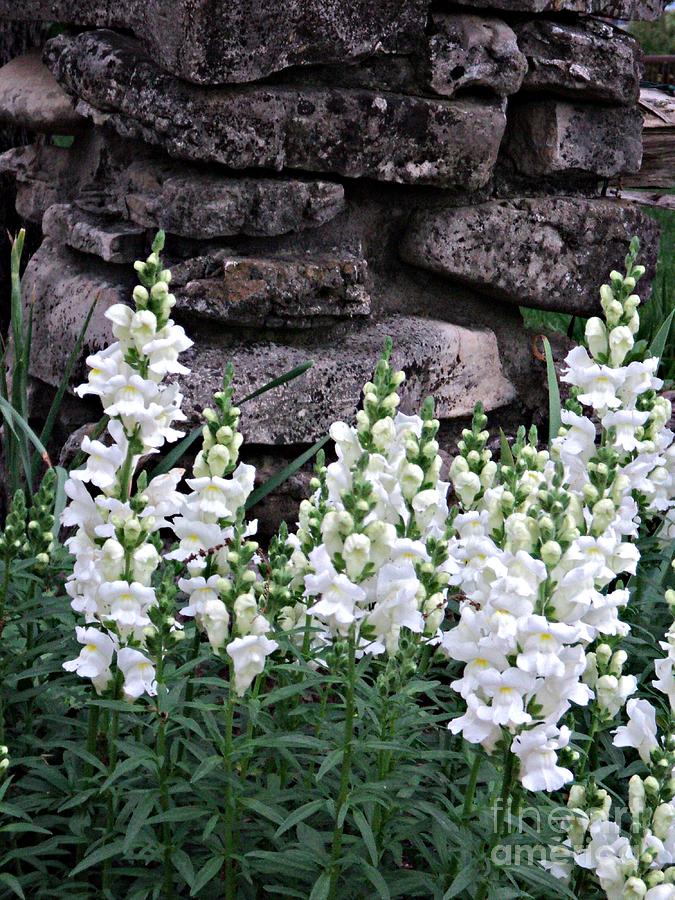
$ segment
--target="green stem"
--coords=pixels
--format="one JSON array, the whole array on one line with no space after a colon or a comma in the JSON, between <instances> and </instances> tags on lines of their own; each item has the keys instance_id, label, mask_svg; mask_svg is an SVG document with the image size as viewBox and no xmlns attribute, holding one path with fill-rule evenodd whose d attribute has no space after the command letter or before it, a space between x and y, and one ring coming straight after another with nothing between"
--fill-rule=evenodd
<instances>
[{"instance_id":1,"label":"green stem","mask_svg":"<svg viewBox=\"0 0 675 900\"><path fill-rule=\"evenodd\" d=\"M515 757L510 748L510 741L507 740L505 746L502 782L499 798L500 802L493 834L488 846L487 859L491 859L493 849L498 844L502 837L507 808L512 790L515 771L514 761ZM483 900L487 897L489 886L489 876L481 884L476 895L476 900Z\"/></svg>"},{"instance_id":2,"label":"green stem","mask_svg":"<svg viewBox=\"0 0 675 900\"><path fill-rule=\"evenodd\" d=\"M463 808L463 817L465 821L471 816L478 776L482 758L478 751L474 758L467 786Z\"/></svg>"},{"instance_id":3,"label":"green stem","mask_svg":"<svg viewBox=\"0 0 675 900\"><path fill-rule=\"evenodd\" d=\"M110 722L108 730L108 778L112 775L116 767L118 752L117 744L119 732L119 722L120 718L119 709L114 709L110 715ZM114 797L114 789L111 785L108 791L107 798L106 831L106 842L110 840L114 829L115 806ZM110 857L103 862L102 883L103 893L112 896L111 885L112 861ZM123 674L119 671L116 678L113 693L113 700L119 700Z\"/></svg>"},{"instance_id":4,"label":"green stem","mask_svg":"<svg viewBox=\"0 0 675 900\"><path fill-rule=\"evenodd\" d=\"M587 745L584 754L577 767L575 780L579 783L586 773L591 756L595 749L595 736L599 728L600 723L594 703L591 708L591 720L588 737Z\"/></svg>"},{"instance_id":5,"label":"green stem","mask_svg":"<svg viewBox=\"0 0 675 900\"><path fill-rule=\"evenodd\" d=\"M93 756L96 756L97 734L98 730L99 714L99 706L90 704L88 708L88 717L87 740L86 748L88 753ZM85 779L91 778L93 774L93 765L88 761L85 765L84 775Z\"/></svg>"},{"instance_id":6,"label":"green stem","mask_svg":"<svg viewBox=\"0 0 675 900\"><path fill-rule=\"evenodd\" d=\"M201 641L201 634L195 622L195 631L190 656L190 661L194 661L200 655ZM185 691L185 698L184 702L186 705L191 703L194 697L195 688L193 682L194 669L192 669L188 677L187 684ZM176 760L179 765L184 757L185 747L185 743L180 743Z\"/></svg>"},{"instance_id":7,"label":"green stem","mask_svg":"<svg viewBox=\"0 0 675 900\"><path fill-rule=\"evenodd\" d=\"M164 648L160 647L156 670L158 689L157 699L159 719L156 742L156 752L160 800L160 806L163 813L167 813L170 807L168 784L168 778L170 766L166 736L168 716L162 708L166 693L166 687L164 683ZM163 897L171 900L174 896L171 836L170 823L164 820L161 827L161 837L163 849Z\"/></svg>"},{"instance_id":8,"label":"green stem","mask_svg":"<svg viewBox=\"0 0 675 900\"><path fill-rule=\"evenodd\" d=\"M380 740L385 743L391 735L392 723L391 719L390 698L388 694L382 698L382 706L380 714ZM383 849L384 829L386 817L381 805L377 803L373 819L373 829L375 836L378 859ZM389 774L390 769L391 755L390 751L380 750L378 754L378 781L383 782Z\"/></svg>"},{"instance_id":9,"label":"green stem","mask_svg":"<svg viewBox=\"0 0 675 900\"><path fill-rule=\"evenodd\" d=\"M132 439L127 436L129 443L127 452L120 475L120 498L124 503L129 497L131 483L133 458L132 445Z\"/></svg>"},{"instance_id":10,"label":"green stem","mask_svg":"<svg viewBox=\"0 0 675 900\"><path fill-rule=\"evenodd\" d=\"M355 662L355 629L353 624L349 632L345 703L345 715L343 745L343 754L338 797L336 803L336 810L330 864L330 881L328 895L328 900L335 900L340 870L339 862L341 853L344 828L344 816L343 811L347 802L351 775L352 744L354 728Z\"/></svg>"},{"instance_id":11,"label":"green stem","mask_svg":"<svg viewBox=\"0 0 675 900\"><path fill-rule=\"evenodd\" d=\"M252 755L251 751L247 750L240 767L240 781L243 782L246 778ZM254 733L254 724L252 716L249 713L246 732L246 747L252 741ZM251 699L255 700L258 696L261 688L263 677L262 673L255 678L251 694Z\"/></svg>"},{"instance_id":12,"label":"green stem","mask_svg":"<svg viewBox=\"0 0 675 900\"><path fill-rule=\"evenodd\" d=\"M234 680L234 667L231 665L231 674L226 709L224 748L223 752L226 781L224 828L225 876L225 900L235 900L236 895L234 851L234 835L233 831L236 809L236 801L234 793L233 772L233 732L235 697Z\"/></svg>"}]
</instances>

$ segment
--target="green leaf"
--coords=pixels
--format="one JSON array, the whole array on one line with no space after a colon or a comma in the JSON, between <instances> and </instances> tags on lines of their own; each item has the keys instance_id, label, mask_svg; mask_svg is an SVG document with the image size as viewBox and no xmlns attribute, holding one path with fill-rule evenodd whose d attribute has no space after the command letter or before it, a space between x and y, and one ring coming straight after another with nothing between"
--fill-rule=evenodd
<instances>
[{"instance_id":1,"label":"green leaf","mask_svg":"<svg viewBox=\"0 0 675 900\"><path fill-rule=\"evenodd\" d=\"M366 877L375 888L381 900L390 900L391 895L388 887L382 875L377 869L362 861L362 866Z\"/></svg>"},{"instance_id":2,"label":"green leaf","mask_svg":"<svg viewBox=\"0 0 675 900\"><path fill-rule=\"evenodd\" d=\"M305 362L254 391L236 403L239 406L265 393L298 377L313 367L314 362L310 360Z\"/></svg>"},{"instance_id":3,"label":"green leaf","mask_svg":"<svg viewBox=\"0 0 675 900\"><path fill-rule=\"evenodd\" d=\"M200 891L219 873L223 865L223 859L220 857L213 857L204 865L195 878L190 893L191 897L197 896Z\"/></svg>"},{"instance_id":4,"label":"green leaf","mask_svg":"<svg viewBox=\"0 0 675 900\"><path fill-rule=\"evenodd\" d=\"M40 439L22 415L6 400L0 396L0 411L8 422L11 422L12 428L15 434L17 428L28 438L40 455L47 466L51 468L51 463L46 449Z\"/></svg>"},{"instance_id":5,"label":"green leaf","mask_svg":"<svg viewBox=\"0 0 675 900\"><path fill-rule=\"evenodd\" d=\"M25 900L25 895L21 886L17 878L9 873L0 873L0 883L4 883L14 894L23 900Z\"/></svg>"},{"instance_id":6,"label":"green leaf","mask_svg":"<svg viewBox=\"0 0 675 900\"><path fill-rule=\"evenodd\" d=\"M362 836L365 845L370 855L373 866L377 867L378 863L378 854L374 835L371 827L362 811L357 809L353 811L353 818Z\"/></svg>"},{"instance_id":7,"label":"green leaf","mask_svg":"<svg viewBox=\"0 0 675 900\"><path fill-rule=\"evenodd\" d=\"M118 840L112 843L102 846L85 857L70 873L71 878L80 873L106 860L118 855L122 855L124 851L124 844L123 840Z\"/></svg>"},{"instance_id":8,"label":"green leaf","mask_svg":"<svg viewBox=\"0 0 675 900\"><path fill-rule=\"evenodd\" d=\"M135 808L126 828L124 843L125 852L128 852L132 846L137 835L147 822L155 803L156 797L154 792L150 792L142 796Z\"/></svg>"},{"instance_id":9,"label":"green leaf","mask_svg":"<svg viewBox=\"0 0 675 900\"><path fill-rule=\"evenodd\" d=\"M547 379L549 399L549 444L557 437L561 424L561 409L560 394L552 354L550 343L546 337L543 337L543 341L546 361L547 373Z\"/></svg>"},{"instance_id":10,"label":"green leaf","mask_svg":"<svg viewBox=\"0 0 675 900\"><path fill-rule=\"evenodd\" d=\"M661 359L665 349L675 313L674 308L660 327L650 344L648 354L653 357L657 357Z\"/></svg>"},{"instance_id":11,"label":"green leaf","mask_svg":"<svg viewBox=\"0 0 675 900\"><path fill-rule=\"evenodd\" d=\"M270 493L286 481L322 448L330 438L330 435L326 435L319 440L292 462L274 475L250 494L245 506L247 511L254 506Z\"/></svg>"},{"instance_id":12,"label":"green leaf","mask_svg":"<svg viewBox=\"0 0 675 900\"><path fill-rule=\"evenodd\" d=\"M474 860L459 872L444 895L442 900L450 900L455 897L460 896L465 896L466 888L477 879L477 872Z\"/></svg>"},{"instance_id":13,"label":"green leaf","mask_svg":"<svg viewBox=\"0 0 675 900\"><path fill-rule=\"evenodd\" d=\"M330 874L328 871L324 871L319 877L314 884L308 900L327 900L330 886Z\"/></svg>"},{"instance_id":14,"label":"green leaf","mask_svg":"<svg viewBox=\"0 0 675 900\"><path fill-rule=\"evenodd\" d=\"M514 460L512 452L506 436L501 426L499 430L500 438L500 460L503 465L514 466Z\"/></svg>"},{"instance_id":15,"label":"green leaf","mask_svg":"<svg viewBox=\"0 0 675 900\"><path fill-rule=\"evenodd\" d=\"M40 440L44 445L48 444L60 409L67 389L73 369L80 355L84 341L98 298L95 298L90 307L75 344L66 362L61 380L53 399L40 435ZM36 476L39 468L39 457L34 457L32 467L33 476Z\"/></svg>"},{"instance_id":16,"label":"green leaf","mask_svg":"<svg viewBox=\"0 0 675 900\"><path fill-rule=\"evenodd\" d=\"M293 811L285 820L275 833L275 838L277 838L293 827L324 807L325 803L323 799L318 799L307 803Z\"/></svg>"},{"instance_id":17,"label":"green leaf","mask_svg":"<svg viewBox=\"0 0 675 900\"><path fill-rule=\"evenodd\" d=\"M54 519L54 523L52 527L52 533L56 539L61 526L60 519L67 501L67 497L65 491L65 484L69 476L67 471L62 466L56 466L56 473L57 477L55 489L54 512L53 510Z\"/></svg>"}]
</instances>

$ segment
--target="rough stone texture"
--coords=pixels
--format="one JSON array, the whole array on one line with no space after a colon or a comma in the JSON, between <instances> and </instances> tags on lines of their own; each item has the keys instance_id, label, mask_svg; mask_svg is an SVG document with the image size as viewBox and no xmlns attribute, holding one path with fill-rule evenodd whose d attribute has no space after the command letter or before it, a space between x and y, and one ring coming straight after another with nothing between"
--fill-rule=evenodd
<instances>
[{"instance_id":1,"label":"rough stone texture","mask_svg":"<svg viewBox=\"0 0 675 900\"><path fill-rule=\"evenodd\" d=\"M340 184L325 181L261 178L229 178L211 171L195 170L188 166L152 160L133 164L123 173L117 188L123 195L129 218L143 227L160 228L182 236L203 239L240 234L255 236L274 236L318 226L330 220L344 208L344 187Z\"/></svg>"},{"instance_id":2,"label":"rough stone texture","mask_svg":"<svg viewBox=\"0 0 675 900\"><path fill-rule=\"evenodd\" d=\"M33 0L18 4L11 0L0 0L0 17L16 20L37 20L128 29L140 37L166 70L188 80L200 83L248 82L291 65L329 61L339 62L367 56L377 51L407 52L423 38L427 12L427 0L315 0L288 0L273 5L266 0L229 0L222 2L207 0L49 0Z\"/></svg>"},{"instance_id":3,"label":"rough stone texture","mask_svg":"<svg viewBox=\"0 0 675 900\"><path fill-rule=\"evenodd\" d=\"M598 288L610 270L620 265L633 235L640 236L643 249L641 259L648 271L640 285L641 296L648 296L648 286L653 276L658 245L656 224L634 205L618 203L612 200L551 197L494 202L430 213L420 212L412 220L401 247L402 258L413 264L470 284L481 290L515 304L587 316L599 312Z\"/></svg>"},{"instance_id":4,"label":"rough stone texture","mask_svg":"<svg viewBox=\"0 0 675 900\"><path fill-rule=\"evenodd\" d=\"M412 413L429 393L437 398L437 414L443 418L467 415L479 398L491 409L510 402L516 393L502 372L495 335L488 329L470 329L446 322L406 317L391 317L377 324L354 325L339 336L317 330L293 343L291 339L265 339L261 334L244 344L234 342L229 332L199 331L193 317L191 331L197 342L183 359L195 372L181 383L186 397L184 408L193 424L221 382L225 363L231 359L235 368L235 393L240 397L310 358L316 363L306 375L247 404L242 424L246 439L257 444L286 444L313 441L337 418L352 419L358 406L363 382L368 378L387 335L397 335L393 362L410 373L403 394L403 409ZM87 354L112 340L104 310L114 303L127 301L133 276L124 268L102 264L45 241L30 261L24 277L25 294L43 311L34 324L32 375L55 387L92 301L98 301L85 340ZM81 379L83 370L74 373L74 383Z\"/></svg>"},{"instance_id":5,"label":"rough stone texture","mask_svg":"<svg viewBox=\"0 0 675 900\"><path fill-rule=\"evenodd\" d=\"M486 183L494 166L506 119L500 103L476 100L445 101L360 90L302 89L258 86L207 90L185 84L161 72L151 59L143 55L137 42L108 31L97 31L70 38L61 35L47 43L46 61L65 88L85 100L77 106L97 120L100 111L123 136L140 137L183 159L219 162L236 169L254 167L293 168L398 182L476 188Z\"/></svg>"},{"instance_id":6,"label":"rough stone texture","mask_svg":"<svg viewBox=\"0 0 675 900\"><path fill-rule=\"evenodd\" d=\"M72 204L55 204L47 209L43 218L42 225L43 234L56 242L62 243L76 250L96 255L104 261L118 263L130 263L143 256L147 245L145 229L127 223L116 221L109 222L102 218L83 211Z\"/></svg>"},{"instance_id":7,"label":"rough stone texture","mask_svg":"<svg viewBox=\"0 0 675 900\"><path fill-rule=\"evenodd\" d=\"M508 130L505 139L505 152L519 172L529 176L548 175L558 173L586 173L608 178L624 173L633 173L639 171L642 154L642 116L639 110L575 104L553 100L536 100L516 105L509 112Z\"/></svg>"},{"instance_id":8,"label":"rough stone texture","mask_svg":"<svg viewBox=\"0 0 675 900\"><path fill-rule=\"evenodd\" d=\"M575 24L544 19L538 19L514 25L520 50L527 58L529 66L523 85L524 90L552 92L577 98L587 98L633 106L639 97L640 66L641 53L637 41L631 36L607 23L592 19Z\"/></svg>"},{"instance_id":9,"label":"rough stone texture","mask_svg":"<svg viewBox=\"0 0 675 900\"><path fill-rule=\"evenodd\" d=\"M584 15L594 15L623 20L656 20L662 16L667 0L469 0L472 7L497 9L505 12L552 13L569 12Z\"/></svg>"},{"instance_id":10,"label":"rough stone texture","mask_svg":"<svg viewBox=\"0 0 675 900\"><path fill-rule=\"evenodd\" d=\"M40 51L34 50L22 56L13 59L0 68L0 121L31 131L68 134L80 130L87 121L75 111L73 100L66 93L42 61Z\"/></svg>"},{"instance_id":11,"label":"rough stone texture","mask_svg":"<svg viewBox=\"0 0 675 900\"><path fill-rule=\"evenodd\" d=\"M13 148L0 155L0 173L11 175L16 182L16 209L19 216L29 222L40 224L47 208L62 199L69 199L71 192L66 187L69 181L68 155L59 148L36 145Z\"/></svg>"},{"instance_id":12,"label":"rough stone texture","mask_svg":"<svg viewBox=\"0 0 675 900\"><path fill-rule=\"evenodd\" d=\"M408 413L418 410L424 398L430 394L436 398L436 414L443 419L469 414L478 400L486 400L489 409L506 404L515 397L515 390L502 374L495 335L488 330L472 330L446 322L407 317L392 317L374 325L355 327L339 341L323 338L318 332L310 341L298 346L269 341L255 341L227 350L235 369L235 395L247 394L283 372L294 368L309 358L316 364L303 376L275 391L264 394L246 407L242 429L247 440L262 444L287 444L309 442L323 435L332 422L339 419L352 421L359 405L363 384L369 377L387 336L396 335L396 343L392 357L394 365L409 374L401 393L401 409ZM195 417L222 380L223 348L202 342L198 350L185 353L186 364L198 369L202 379L187 379L184 386L186 397L185 409L190 417Z\"/></svg>"},{"instance_id":13,"label":"rough stone texture","mask_svg":"<svg viewBox=\"0 0 675 900\"><path fill-rule=\"evenodd\" d=\"M328 320L364 316L370 314L370 298L366 286L367 266L364 260L346 257L289 256L276 258L252 257L235 257L222 254L219 259L212 259L210 268L216 271L204 271L203 277L184 279L181 266L174 267L172 285L177 297L176 314L190 314L212 321L247 326L310 328Z\"/></svg>"},{"instance_id":14,"label":"rough stone texture","mask_svg":"<svg viewBox=\"0 0 675 900\"><path fill-rule=\"evenodd\" d=\"M452 96L459 91L474 88L489 88L502 97L515 93L520 87L528 65L518 46L513 30L502 20L465 13L450 14L435 14L432 19L434 33L429 40L429 65L428 82L433 91L441 95Z\"/></svg>"}]
</instances>

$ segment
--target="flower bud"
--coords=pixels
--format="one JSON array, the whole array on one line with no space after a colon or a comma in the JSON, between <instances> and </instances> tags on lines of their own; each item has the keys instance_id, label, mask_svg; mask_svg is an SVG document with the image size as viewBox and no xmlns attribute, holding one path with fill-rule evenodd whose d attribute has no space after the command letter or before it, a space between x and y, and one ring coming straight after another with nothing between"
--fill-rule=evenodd
<instances>
[{"instance_id":1,"label":"flower bud","mask_svg":"<svg viewBox=\"0 0 675 900\"><path fill-rule=\"evenodd\" d=\"M607 353L608 349L608 345L607 330L604 322L598 317L590 317L586 323L585 334L586 342L593 357L596 358Z\"/></svg>"},{"instance_id":2,"label":"flower bud","mask_svg":"<svg viewBox=\"0 0 675 900\"><path fill-rule=\"evenodd\" d=\"M552 567L558 563L562 554L562 550L559 544L553 540L547 540L542 546L540 550L541 559L547 566Z\"/></svg>"},{"instance_id":3,"label":"flower bud","mask_svg":"<svg viewBox=\"0 0 675 900\"><path fill-rule=\"evenodd\" d=\"M635 774L630 778L629 782L628 799L630 814L635 818L639 817L644 812L645 806L645 789L643 780L639 775Z\"/></svg>"},{"instance_id":4,"label":"flower bud","mask_svg":"<svg viewBox=\"0 0 675 900\"><path fill-rule=\"evenodd\" d=\"M663 803L658 806L654 812L652 820L652 829L657 838L664 840L666 839L675 815L675 810L670 803Z\"/></svg>"},{"instance_id":5,"label":"flower bud","mask_svg":"<svg viewBox=\"0 0 675 900\"><path fill-rule=\"evenodd\" d=\"M609 670L610 674L618 676L622 673L623 666L627 660L627 653L621 649L613 653L609 665Z\"/></svg>"}]
</instances>

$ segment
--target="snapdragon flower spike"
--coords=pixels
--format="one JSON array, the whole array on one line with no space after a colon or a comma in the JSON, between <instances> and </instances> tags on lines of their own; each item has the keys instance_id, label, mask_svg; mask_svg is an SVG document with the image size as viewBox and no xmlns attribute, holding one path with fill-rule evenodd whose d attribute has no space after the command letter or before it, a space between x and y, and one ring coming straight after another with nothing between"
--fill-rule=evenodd
<instances>
[{"instance_id":1,"label":"snapdragon flower spike","mask_svg":"<svg viewBox=\"0 0 675 900\"><path fill-rule=\"evenodd\" d=\"M77 659L64 664L64 668L90 679L100 694L114 681L115 664L124 678L123 692L130 700L156 691L152 648L158 649L156 637L168 612L153 583L162 558L159 530L167 525L166 517L181 509L183 499L177 488L184 470L175 469L148 482L145 473L134 479L140 458L182 435L172 425L185 419L180 409L182 397L175 385L162 384L165 375L188 372L178 361L178 355L192 343L169 316L176 299L169 293L170 273L162 268L160 256L165 236L159 232L148 260L134 264L141 283L133 290L134 308L119 303L106 311L118 341L87 360L90 370L87 383L77 393L98 395L110 420L101 440L84 439L81 447L88 459L84 468L74 471L64 487L70 501L62 516L62 525L76 530L65 542L75 558L73 572L66 585L73 609L83 616L86 628L78 628L78 639L86 646ZM85 485L99 489L93 497ZM168 648L168 640L162 640L162 653Z\"/></svg>"},{"instance_id":2,"label":"snapdragon flower spike","mask_svg":"<svg viewBox=\"0 0 675 900\"><path fill-rule=\"evenodd\" d=\"M424 404L421 417L397 412L400 402L397 390L406 377L390 365L391 344L388 340L371 380L364 385L363 407L357 414L355 427L338 421L329 429L336 446L337 460L326 467L320 466L312 486L315 494L301 506L298 533L288 538L293 552L288 562L296 576L290 583L293 588L301 578L305 596L282 608L279 623L284 630L298 629L304 616L314 654L321 655L329 646L346 646L345 637L355 629L357 653L397 655L403 634L417 644L436 640L447 602L447 556L444 541L448 511L446 497L448 486L439 479L441 465L436 438L439 425L430 400Z\"/></svg>"},{"instance_id":3,"label":"snapdragon flower spike","mask_svg":"<svg viewBox=\"0 0 675 900\"><path fill-rule=\"evenodd\" d=\"M451 478L464 511L455 518L456 535L450 542L450 555L459 568L453 580L466 599L460 602L460 623L444 635L443 646L448 657L466 663L463 676L453 684L467 703L467 712L449 724L452 731L491 750L506 734L516 736L511 748L521 758L520 777L527 788L553 790L572 778L557 766L555 749L567 743L561 731L553 732L572 704L583 705L594 699L594 715L608 724L636 689L636 680L620 672L626 656L615 645L629 630L619 614L628 601L628 592L617 579L635 573L640 553L630 539L637 534L641 513L667 508L673 499L672 481L665 468L667 448L672 447L672 434L663 427L671 410L657 398L656 360L644 360L644 348L628 339L639 328L635 283L644 270L635 264L636 243L627 259L627 276L615 274L600 293L608 324L593 322L586 334L592 357L584 346L569 353L566 380L572 384L572 396L562 414L563 427L549 452L538 449L536 435L521 429L506 459L493 468L487 451L484 412L478 407L471 430L464 430L459 455L451 466ZM541 758L551 765L528 772L522 756L525 745L547 747ZM601 432L598 438L593 416L601 420ZM596 652L585 654L599 640Z\"/></svg>"},{"instance_id":4,"label":"snapdragon flower spike","mask_svg":"<svg viewBox=\"0 0 675 900\"><path fill-rule=\"evenodd\" d=\"M214 397L215 409L205 409L202 445L194 463L193 478L186 480L191 492L186 498L181 514L171 524L179 543L166 557L182 563L183 577L179 579L178 586L188 600L180 614L195 619L198 628L205 632L213 652L219 655L224 649L231 661L237 694L243 695L255 677L264 670L264 661L277 647L277 643L265 636L272 630L261 606L262 582L257 571L259 545L250 538L256 533L257 522L246 523L244 519L246 501L254 486L255 467L237 461L243 439L238 429L240 410L233 404L232 367L228 365L221 390Z\"/></svg>"}]
</instances>

